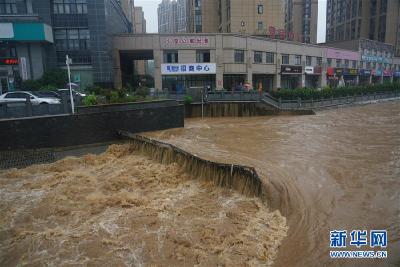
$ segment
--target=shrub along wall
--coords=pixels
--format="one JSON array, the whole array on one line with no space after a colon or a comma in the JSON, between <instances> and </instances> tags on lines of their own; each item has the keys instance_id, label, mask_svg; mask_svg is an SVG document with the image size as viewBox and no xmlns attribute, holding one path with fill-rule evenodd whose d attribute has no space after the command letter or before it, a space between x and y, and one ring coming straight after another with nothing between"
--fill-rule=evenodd
<instances>
[{"instance_id":1,"label":"shrub along wall","mask_svg":"<svg viewBox=\"0 0 400 267\"><path fill-rule=\"evenodd\" d=\"M272 96L278 99L280 98L284 100L295 100L299 98L303 100L319 99L324 98L334 98L365 94L380 93L389 92L400 91L400 83L391 83L387 84L376 85L362 86L344 87L332 88L325 88L320 90L316 89L305 88L297 89L282 89L276 92L272 92Z\"/></svg>"}]
</instances>

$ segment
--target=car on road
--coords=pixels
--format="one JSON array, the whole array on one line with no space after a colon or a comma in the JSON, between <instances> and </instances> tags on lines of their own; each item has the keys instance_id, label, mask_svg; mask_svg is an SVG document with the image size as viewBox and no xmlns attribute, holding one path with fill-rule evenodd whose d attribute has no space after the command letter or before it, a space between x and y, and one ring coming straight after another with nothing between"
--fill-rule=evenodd
<instances>
[{"instance_id":1,"label":"car on road","mask_svg":"<svg viewBox=\"0 0 400 267\"><path fill-rule=\"evenodd\" d=\"M38 92L34 92L41 97L48 98L52 98L56 99L61 100L61 96L57 92L51 91L36 91Z\"/></svg>"},{"instance_id":2,"label":"car on road","mask_svg":"<svg viewBox=\"0 0 400 267\"><path fill-rule=\"evenodd\" d=\"M12 103L21 102L25 102L27 98L29 98L32 105L44 105L55 104L59 104L61 103L59 99L54 98L50 97L43 97L39 94L34 92L24 91L16 91L14 92L9 92L1 95L0 98L0 104L12 102Z\"/></svg>"}]
</instances>

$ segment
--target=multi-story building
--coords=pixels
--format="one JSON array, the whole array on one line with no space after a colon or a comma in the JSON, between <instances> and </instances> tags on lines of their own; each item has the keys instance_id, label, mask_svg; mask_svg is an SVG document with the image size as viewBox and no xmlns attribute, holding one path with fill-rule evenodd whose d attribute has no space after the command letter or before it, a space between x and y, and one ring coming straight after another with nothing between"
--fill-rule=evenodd
<instances>
[{"instance_id":1,"label":"multi-story building","mask_svg":"<svg viewBox=\"0 0 400 267\"><path fill-rule=\"evenodd\" d=\"M361 0L354 0L350 1L344 0L328 0L327 7L327 23L326 42L354 40L360 38L364 38L386 43L396 46L396 50L398 55L400 54L400 2L397 0L371 0L367 1Z\"/></svg>"},{"instance_id":2,"label":"multi-story building","mask_svg":"<svg viewBox=\"0 0 400 267\"><path fill-rule=\"evenodd\" d=\"M284 29L284 9L285 7L283 1L279 0L267 0L263 1L257 0L242 1L234 0L219 0L218 3L218 17L220 18L218 24L218 32L235 33L243 33L253 35L261 35L265 36L269 34L271 27L277 29Z\"/></svg>"},{"instance_id":3,"label":"multi-story building","mask_svg":"<svg viewBox=\"0 0 400 267\"><path fill-rule=\"evenodd\" d=\"M119 1L115 0L9 0L0 2L0 45L2 53L0 57L13 60L6 61L8 65L16 64L12 66L7 66L7 71L1 71L2 75L7 77L8 85L3 91L19 87L19 80L39 79L47 68L65 67L66 54L72 59L72 77L74 82L79 83L82 87L94 83L108 85L113 84L113 68L112 35L116 33L127 33L131 31L131 25L122 11ZM1 78L4 82L5 78Z\"/></svg>"},{"instance_id":4,"label":"multi-story building","mask_svg":"<svg viewBox=\"0 0 400 267\"><path fill-rule=\"evenodd\" d=\"M118 0L126 17L133 26L135 14L135 7L134 0Z\"/></svg>"},{"instance_id":5,"label":"multi-story building","mask_svg":"<svg viewBox=\"0 0 400 267\"><path fill-rule=\"evenodd\" d=\"M134 7L134 19L132 23L133 25L133 32L136 33L146 33L146 21L144 15L143 8L141 7Z\"/></svg>"},{"instance_id":6,"label":"multi-story building","mask_svg":"<svg viewBox=\"0 0 400 267\"><path fill-rule=\"evenodd\" d=\"M285 0L285 28L286 32L295 33L295 38L293 40L308 43L317 43L318 11L318 0Z\"/></svg>"},{"instance_id":7,"label":"multi-story building","mask_svg":"<svg viewBox=\"0 0 400 267\"><path fill-rule=\"evenodd\" d=\"M147 55L149 59L154 59L154 72L155 88L181 92L191 87L209 87L213 90L239 90L246 84L265 91L277 90L281 88L292 89L304 87L319 88L329 85L333 87L344 85L349 85L391 82L400 80L400 58L394 57L394 47L390 45L365 39L346 42L341 48L271 39L257 36L242 35L235 33L203 33L199 34L165 34L115 35L114 40L114 50L121 51L115 61L115 86L118 88L130 81L128 73L131 67L126 64L126 57Z\"/></svg>"},{"instance_id":8,"label":"multi-story building","mask_svg":"<svg viewBox=\"0 0 400 267\"><path fill-rule=\"evenodd\" d=\"M166 0L162 0L158 7L158 32L161 33L176 33L177 31L178 26L177 11L177 3L176 1Z\"/></svg>"}]
</instances>

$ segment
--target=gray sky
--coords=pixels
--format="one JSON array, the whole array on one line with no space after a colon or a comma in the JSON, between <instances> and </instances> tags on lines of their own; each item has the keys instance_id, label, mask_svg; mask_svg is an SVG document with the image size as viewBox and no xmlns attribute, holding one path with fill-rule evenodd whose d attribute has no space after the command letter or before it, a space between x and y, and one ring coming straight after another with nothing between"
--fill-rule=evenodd
<instances>
[{"instance_id":1,"label":"gray sky","mask_svg":"<svg viewBox=\"0 0 400 267\"><path fill-rule=\"evenodd\" d=\"M147 32L153 33L158 31L157 7L161 0L136 0L135 3L136 6L142 6L144 10L145 16L147 23ZM327 0L319 0L319 13L318 38L318 42L325 42L326 22L326 8Z\"/></svg>"}]
</instances>

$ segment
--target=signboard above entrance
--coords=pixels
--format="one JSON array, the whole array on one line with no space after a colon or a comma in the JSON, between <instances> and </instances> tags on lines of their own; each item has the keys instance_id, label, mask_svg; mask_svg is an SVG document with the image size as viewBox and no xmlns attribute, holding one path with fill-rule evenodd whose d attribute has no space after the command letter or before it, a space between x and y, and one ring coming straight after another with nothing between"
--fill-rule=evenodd
<instances>
[{"instance_id":1,"label":"signboard above entrance","mask_svg":"<svg viewBox=\"0 0 400 267\"><path fill-rule=\"evenodd\" d=\"M194 63L192 64L161 64L161 74L164 75L182 75L201 74L216 74L216 64L214 63Z\"/></svg>"},{"instance_id":2,"label":"signboard above entrance","mask_svg":"<svg viewBox=\"0 0 400 267\"><path fill-rule=\"evenodd\" d=\"M161 38L164 45L170 47L210 47L210 42L212 41L208 38L210 37L200 36L177 36L173 37L165 37Z\"/></svg>"}]
</instances>

